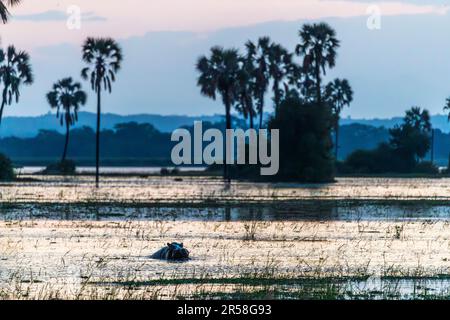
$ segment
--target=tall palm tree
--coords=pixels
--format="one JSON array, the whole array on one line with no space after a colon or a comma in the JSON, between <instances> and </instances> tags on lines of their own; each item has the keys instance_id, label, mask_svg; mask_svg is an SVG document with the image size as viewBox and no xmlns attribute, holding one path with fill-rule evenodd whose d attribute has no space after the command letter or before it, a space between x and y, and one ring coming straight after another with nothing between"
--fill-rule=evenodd
<instances>
[{"instance_id":1,"label":"tall palm tree","mask_svg":"<svg viewBox=\"0 0 450 320\"><path fill-rule=\"evenodd\" d=\"M316 101L318 104L322 104L322 91L321 93L322 72L325 76L327 67L332 68L335 66L337 51L340 45L339 41L336 37L335 31L326 23L305 24L299 32L301 43L296 46L296 54L303 57L303 61L304 69L311 70L315 79Z\"/></svg>"},{"instance_id":2,"label":"tall palm tree","mask_svg":"<svg viewBox=\"0 0 450 320\"><path fill-rule=\"evenodd\" d=\"M246 56L241 58L240 67L238 75L238 92L237 97L238 103L236 106L237 111L243 115L245 119L249 119L249 125L252 130L254 127L254 118L256 113L254 107L254 98L256 86L255 80L256 70L252 54L248 51Z\"/></svg>"},{"instance_id":3,"label":"tall palm tree","mask_svg":"<svg viewBox=\"0 0 450 320\"><path fill-rule=\"evenodd\" d=\"M335 130L335 159L338 160L339 140L339 125L340 115L342 111L345 106L349 106L353 99L353 91L347 79L335 79L326 86L325 91L325 96L327 101L330 105L332 113L333 121L333 126Z\"/></svg>"},{"instance_id":4,"label":"tall palm tree","mask_svg":"<svg viewBox=\"0 0 450 320\"><path fill-rule=\"evenodd\" d=\"M237 102L238 96L240 63L241 59L237 50L235 49L225 49L221 47L212 47L210 57L203 56L199 58L196 66L197 70L200 74L198 78L198 85L201 89L201 93L205 96L215 100L218 94L219 94L225 107L226 121L226 129L231 129L231 107ZM224 179L230 180L226 155L225 154L224 171Z\"/></svg>"},{"instance_id":5,"label":"tall palm tree","mask_svg":"<svg viewBox=\"0 0 450 320\"><path fill-rule=\"evenodd\" d=\"M262 37L258 39L256 44L250 41L248 41L246 45L247 51L247 55L251 56L255 64L255 92L256 108L259 115L259 127L262 128L263 122L265 99L265 95L268 89L270 80L269 65L270 65L271 47L272 43L269 37Z\"/></svg>"},{"instance_id":6,"label":"tall palm tree","mask_svg":"<svg viewBox=\"0 0 450 320\"><path fill-rule=\"evenodd\" d=\"M20 89L22 84L27 85L31 85L33 82L33 75L29 55L24 51L17 51L14 46L9 46L6 51L0 48L0 80L2 87L2 102L0 108L0 124L1 122L5 105L11 105L14 101L18 104L20 95Z\"/></svg>"},{"instance_id":7,"label":"tall palm tree","mask_svg":"<svg viewBox=\"0 0 450 320\"><path fill-rule=\"evenodd\" d=\"M69 140L70 127L78 121L78 112L80 107L86 104L87 95L81 88L81 84L77 82L73 82L73 79L69 77L58 81L53 86L52 90L47 95L47 100L51 107L57 109L57 116L62 127L65 123L66 131L65 144L61 162L64 162L66 159Z\"/></svg>"},{"instance_id":8,"label":"tall palm tree","mask_svg":"<svg viewBox=\"0 0 450 320\"><path fill-rule=\"evenodd\" d=\"M269 51L270 52L269 59L269 74L273 81L272 89L274 93L275 113L277 113L281 99L282 91L280 88L280 85L289 72L290 72L292 60L292 55L284 48L278 44L271 44Z\"/></svg>"},{"instance_id":9,"label":"tall palm tree","mask_svg":"<svg viewBox=\"0 0 450 320\"><path fill-rule=\"evenodd\" d=\"M448 113L448 120L450 123L450 98L449 96L446 100L446 103L443 110L444 110L444 112ZM449 155L449 161L448 165L447 172L450 173L450 153Z\"/></svg>"},{"instance_id":10,"label":"tall palm tree","mask_svg":"<svg viewBox=\"0 0 450 320\"><path fill-rule=\"evenodd\" d=\"M83 79L90 80L92 89L97 95L97 113L96 136L96 187L99 188L99 168L100 146L100 129L101 107L101 96L102 90L112 93L112 82L114 82L116 78L116 74L120 69L123 58L121 48L115 40L110 38L87 38L82 47L82 59L88 66L82 69L81 75Z\"/></svg>"},{"instance_id":11,"label":"tall palm tree","mask_svg":"<svg viewBox=\"0 0 450 320\"><path fill-rule=\"evenodd\" d=\"M422 110L419 106L415 106L410 109L406 111L405 119L405 123L416 129L427 132L431 132L432 127L431 122L431 118L429 113L428 110L424 109Z\"/></svg>"},{"instance_id":12,"label":"tall palm tree","mask_svg":"<svg viewBox=\"0 0 450 320\"><path fill-rule=\"evenodd\" d=\"M448 120L450 123L450 98L449 96L446 100L446 103L443 109L444 111L444 112L448 113Z\"/></svg>"},{"instance_id":13,"label":"tall palm tree","mask_svg":"<svg viewBox=\"0 0 450 320\"><path fill-rule=\"evenodd\" d=\"M22 1L20 0L0 0L0 19L1 19L3 23L7 23L9 19L10 15L8 8L8 6L14 6L20 3Z\"/></svg>"}]
</instances>

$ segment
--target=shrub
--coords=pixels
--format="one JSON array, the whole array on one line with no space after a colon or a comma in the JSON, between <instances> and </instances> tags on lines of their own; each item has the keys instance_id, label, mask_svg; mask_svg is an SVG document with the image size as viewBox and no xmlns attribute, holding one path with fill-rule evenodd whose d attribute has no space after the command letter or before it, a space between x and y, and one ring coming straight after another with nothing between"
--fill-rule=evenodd
<instances>
[{"instance_id":1,"label":"shrub","mask_svg":"<svg viewBox=\"0 0 450 320\"><path fill-rule=\"evenodd\" d=\"M269 121L269 129L280 129L280 169L277 175L268 179L280 181L311 182L330 182L334 180L334 159L331 153L332 149L331 132L331 109L326 105L319 105L302 101L298 96L292 95L283 100L276 115Z\"/></svg>"},{"instance_id":2,"label":"shrub","mask_svg":"<svg viewBox=\"0 0 450 320\"><path fill-rule=\"evenodd\" d=\"M2 154L0 154L0 181L9 181L14 180L15 176L14 169L11 161L9 158Z\"/></svg>"},{"instance_id":3,"label":"shrub","mask_svg":"<svg viewBox=\"0 0 450 320\"><path fill-rule=\"evenodd\" d=\"M160 173L160 175L165 176L170 174L170 170L166 168L161 168Z\"/></svg>"},{"instance_id":4,"label":"shrub","mask_svg":"<svg viewBox=\"0 0 450 320\"><path fill-rule=\"evenodd\" d=\"M438 174L439 172L439 168L432 163L428 161L424 161L417 164L414 170L416 173L431 174Z\"/></svg>"}]
</instances>

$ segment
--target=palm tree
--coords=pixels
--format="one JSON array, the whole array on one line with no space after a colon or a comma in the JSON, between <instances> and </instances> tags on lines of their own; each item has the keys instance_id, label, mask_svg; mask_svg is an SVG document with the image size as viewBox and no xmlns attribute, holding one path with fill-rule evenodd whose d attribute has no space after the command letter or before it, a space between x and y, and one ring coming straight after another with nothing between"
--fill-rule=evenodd
<instances>
[{"instance_id":1,"label":"palm tree","mask_svg":"<svg viewBox=\"0 0 450 320\"><path fill-rule=\"evenodd\" d=\"M33 84L33 78L32 69L30 63L30 56L24 51L17 52L14 46L9 46L6 51L0 48L0 81L3 86L2 95L2 101L0 109L0 124L1 122L5 105L11 105L14 101L18 104L20 95L20 89L22 84L29 85Z\"/></svg>"},{"instance_id":2,"label":"palm tree","mask_svg":"<svg viewBox=\"0 0 450 320\"><path fill-rule=\"evenodd\" d=\"M117 42L110 38L88 38L82 46L83 54L82 59L88 66L82 69L81 75L83 79L90 80L92 89L97 95L97 114L96 137L96 187L99 188L99 167L100 145L100 129L101 107L101 97L102 89L110 93L112 90L112 82L114 82L116 78L116 74L120 69L123 58L121 49Z\"/></svg>"},{"instance_id":3,"label":"palm tree","mask_svg":"<svg viewBox=\"0 0 450 320\"><path fill-rule=\"evenodd\" d=\"M249 51L245 57L241 58L240 67L238 75L238 92L237 97L238 103L236 106L237 111L243 115L245 119L249 119L249 126L252 130L254 127L254 118L256 113L254 107L254 98L256 86L255 79L256 69L254 63L253 57Z\"/></svg>"},{"instance_id":4,"label":"palm tree","mask_svg":"<svg viewBox=\"0 0 450 320\"><path fill-rule=\"evenodd\" d=\"M198 78L198 85L201 89L201 93L205 96L215 100L218 94L219 94L225 107L226 121L226 129L231 129L231 109L238 99L239 77L240 65L241 57L236 49L225 49L221 47L213 47L209 58L205 56L199 58L196 66L197 70L200 74ZM228 172L227 158L225 154L224 171L224 179L230 180Z\"/></svg>"},{"instance_id":5,"label":"palm tree","mask_svg":"<svg viewBox=\"0 0 450 320\"><path fill-rule=\"evenodd\" d=\"M327 101L330 105L332 113L333 126L335 130L335 159L338 160L339 138L339 125L340 115L342 111L345 106L349 106L353 99L353 91L347 79L335 79L326 86L325 91L325 96Z\"/></svg>"},{"instance_id":6,"label":"palm tree","mask_svg":"<svg viewBox=\"0 0 450 320\"><path fill-rule=\"evenodd\" d=\"M430 132L432 128L431 122L431 118L429 113L428 110L424 109L423 110L419 107L416 106L406 111L405 119L405 123L410 126L421 131Z\"/></svg>"},{"instance_id":7,"label":"palm tree","mask_svg":"<svg viewBox=\"0 0 450 320\"><path fill-rule=\"evenodd\" d=\"M269 51L270 52L269 59L269 74L273 81L273 85L272 89L274 93L275 114L277 113L281 99L282 91L280 88L280 84L281 84L283 80L291 70L292 56L285 48L278 44L271 44Z\"/></svg>"},{"instance_id":8,"label":"palm tree","mask_svg":"<svg viewBox=\"0 0 450 320\"><path fill-rule=\"evenodd\" d=\"M54 84L52 90L47 95L47 100L51 107L57 109L57 116L62 127L65 123L66 129L66 136L63 154L61 162L65 162L66 158L69 140L70 127L78 121L78 112L80 107L86 104L87 95L81 88L81 84L77 82L74 83L72 78L68 77L61 80Z\"/></svg>"},{"instance_id":9,"label":"palm tree","mask_svg":"<svg viewBox=\"0 0 450 320\"><path fill-rule=\"evenodd\" d=\"M0 17L3 23L7 23L9 19L10 15L9 11L7 7L8 6L14 6L20 3L22 1L20 0L0 0Z\"/></svg>"},{"instance_id":10,"label":"palm tree","mask_svg":"<svg viewBox=\"0 0 450 320\"><path fill-rule=\"evenodd\" d=\"M265 96L266 92L267 92L270 80L270 75L269 70L271 51L271 41L269 37L261 37L256 44L250 41L248 41L246 45L247 51L247 55L251 56L255 64L255 92L256 108L260 118L259 121L259 128L262 128L264 112Z\"/></svg>"},{"instance_id":11,"label":"palm tree","mask_svg":"<svg viewBox=\"0 0 450 320\"><path fill-rule=\"evenodd\" d=\"M443 111L444 109L444 112L448 113L448 120L450 123L450 98L449 96L446 100L446 106L445 104Z\"/></svg>"},{"instance_id":12,"label":"palm tree","mask_svg":"<svg viewBox=\"0 0 450 320\"><path fill-rule=\"evenodd\" d=\"M325 76L327 67L334 68L337 54L337 49L340 45L335 32L327 23L319 23L317 24L305 24L299 32L301 43L296 46L296 54L304 58L303 65L305 70L307 71L311 70L315 79L316 101L319 105L322 103L321 83L322 79L322 72Z\"/></svg>"},{"instance_id":13,"label":"palm tree","mask_svg":"<svg viewBox=\"0 0 450 320\"><path fill-rule=\"evenodd\" d=\"M446 103L443 110L444 110L444 112L448 113L448 120L450 123L450 98L449 96L446 100ZM447 170L448 173L450 173L450 153L449 155L449 162Z\"/></svg>"}]
</instances>

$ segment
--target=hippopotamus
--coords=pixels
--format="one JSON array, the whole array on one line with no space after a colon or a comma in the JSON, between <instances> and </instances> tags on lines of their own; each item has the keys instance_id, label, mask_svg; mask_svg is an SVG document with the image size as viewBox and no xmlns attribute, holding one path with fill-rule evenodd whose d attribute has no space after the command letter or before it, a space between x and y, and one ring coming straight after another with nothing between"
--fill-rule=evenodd
<instances>
[{"instance_id":1,"label":"hippopotamus","mask_svg":"<svg viewBox=\"0 0 450 320\"><path fill-rule=\"evenodd\" d=\"M149 258L156 259L174 261L184 261L189 260L189 251L183 247L183 243L179 243L173 242L171 243L167 243L167 246L159 250L152 255Z\"/></svg>"}]
</instances>

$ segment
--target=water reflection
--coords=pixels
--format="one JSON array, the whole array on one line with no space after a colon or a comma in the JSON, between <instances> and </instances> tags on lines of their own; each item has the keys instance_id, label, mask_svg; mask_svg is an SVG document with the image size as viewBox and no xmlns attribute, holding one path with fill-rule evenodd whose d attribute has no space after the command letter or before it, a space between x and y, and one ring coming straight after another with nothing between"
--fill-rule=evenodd
<instances>
[{"instance_id":1,"label":"water reflection","mask_svg":"<svg viewBox=\"0 0 450 320\"><path fill-rule=\"evenodd\" d=\"M0 205L0 220L30 220L34 219L59 220L95 220L99 221L132 220L194 221L326 221L393 220L418 220L423 219L450 220L450 206L426 204L417 205L405 204L392 204L388 205L374 204L357 204L351 205L333 201L319 201L315 202L306 202L301 205L293 206L276 205L246 206L235 207L231 206L197 207L168 207L146 206L119 206L103 204L85 205L67 203L57 204L28 204Z\"/></svg>"}]
</instances>

